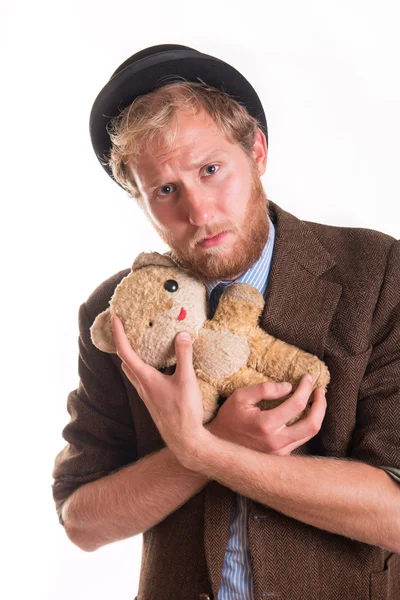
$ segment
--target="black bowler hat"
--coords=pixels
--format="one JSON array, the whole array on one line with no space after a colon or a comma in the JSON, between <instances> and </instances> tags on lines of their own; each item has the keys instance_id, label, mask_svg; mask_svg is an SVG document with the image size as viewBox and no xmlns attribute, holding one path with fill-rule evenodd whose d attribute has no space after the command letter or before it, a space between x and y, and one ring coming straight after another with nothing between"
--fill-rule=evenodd
<instances>
[{"instance_id":1,"label":"black bowler hat","mask_svg":"<svg viewBox=\"0 0 400 600\"><path fill-rule=\"evenodd\" d=\"M183 45L164 44L150 47L136 53L122 63L113 74L108 82L99 93L91 110L89 126L92 144L97 157L108 174L113 177L105 158L111 152L111 141L106 127L112 118L116 116L138 96L145 94L174 81L182 81L182 78L195 83L199 78L206 84L225 92L246 107L250 115L257 119L268 143L268 134L266 118L260 100L251 84L235 69L223 61Z\"/></svg>"}]
</instances>

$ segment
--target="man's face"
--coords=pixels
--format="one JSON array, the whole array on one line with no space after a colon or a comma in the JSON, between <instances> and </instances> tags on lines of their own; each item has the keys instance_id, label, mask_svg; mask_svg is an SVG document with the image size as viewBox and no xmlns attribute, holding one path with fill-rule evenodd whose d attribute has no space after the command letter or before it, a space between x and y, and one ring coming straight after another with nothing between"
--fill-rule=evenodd
<instances>
[{"instance_id":1,"label":"man's face","mask_svg":"<svg viewBox=\"0 0 400 600\"><path fill-rule=\"evenodd\" d=\"M231 143L204 110L195 115L180 111L176 116L177 132L173 148L167 151L153 147L143 152L138 163L131 169L141 193L140 201L162 239L167 243L180 263L205 281L220 279L235 279L249 268L260 256L268 237L267 199L259 176L265 172L266 156L265 139L259 129L253 149L252 159L244 152L240 145Z\"/></svg>"}]
</instances>

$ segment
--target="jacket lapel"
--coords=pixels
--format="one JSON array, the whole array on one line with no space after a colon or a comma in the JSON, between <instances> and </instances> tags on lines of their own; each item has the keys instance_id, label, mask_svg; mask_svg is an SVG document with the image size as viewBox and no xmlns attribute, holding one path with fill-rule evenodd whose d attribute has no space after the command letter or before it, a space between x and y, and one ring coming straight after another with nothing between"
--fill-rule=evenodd
<instances>
[{"instance_id":1,"label":"jacket lapel","mask_svg":"<svg viewBox=\"0 0 400 600\"><path fill-rule=\"evenodd\" d=\"M320 277L335 265L335 261L318 239L307 223L298 219L270 201L270 216L275 225L276 233L268 290L261 323L268 333L317 356L323 359L325 340L342 291L342 286Z\"/></svg>"},{"instance_id":2,"label":"jacket lapel","mask_svg":"<svg viewBox=\"0 0 400 600\"><path fill-rule=\"evenodd\" d=\"M221 583L221 578L223 565L230 532L230 527L233 515L236 499L234 492L215 481L211 481L205 488L204 529L204 539L207 568L214 596L216 599Z\"/></svg>"},{"instance_id":3,"label":"jacket lapel","mask_svg":"<svg viewBox=\"0 0 400 600\"><path fill-rule=\"evenodd\" d=\"M335 265L334 259L324 247L307 224L269 201L270 216L275 226L275 241L265 307L261 319L261 326L270 334L311 353L323 360L325 340L342 290L341 286L321 277L325 273ZM221 581L221 575L236 497L231 490L214 481L206 487L205 502L205 519L204 538L208 571L213 591L216 597ZM304 449L296 453L308 452Z\"/></svg>"}]
</instances>

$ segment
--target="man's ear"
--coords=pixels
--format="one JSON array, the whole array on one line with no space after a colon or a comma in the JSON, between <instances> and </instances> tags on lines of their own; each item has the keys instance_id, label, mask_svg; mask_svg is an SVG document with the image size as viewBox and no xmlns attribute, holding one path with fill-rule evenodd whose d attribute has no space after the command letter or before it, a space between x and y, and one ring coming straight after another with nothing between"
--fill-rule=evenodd
<instances>
[{"instance_id":1,"label":"man's ear","mask_svg":"<svg viewBox=\"0 0 400 600\"><path fill-rule=\"evenodd\" d=\"M252 151L253 158L258 169L260 176L264 174L266 170L267 159L268 149L265 134L258 128L255 140Z\"/></svg>"}]
</instances>

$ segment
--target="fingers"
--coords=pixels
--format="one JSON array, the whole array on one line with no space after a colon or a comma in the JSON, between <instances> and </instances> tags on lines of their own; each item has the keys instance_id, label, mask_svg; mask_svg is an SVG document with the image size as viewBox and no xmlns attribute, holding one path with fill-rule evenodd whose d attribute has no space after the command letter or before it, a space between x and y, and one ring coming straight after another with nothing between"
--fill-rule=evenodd
<instances>
[{"instance_id":1,"label":"fingers","mask_svg":"<svg viewBox=\"0 0 400 600\"><path fill-rule=\"evenodd\" d=\"M251 385L240 389L240 396L248 403L256 404L261 400L272 400L281 398L291 392L290 391L292 386L289 382L263 382L263 383Z\"/></svg>"},{"instance_id":2,"label":"fingers","mask_svg":"<svg viewBox=\"0 0 400 600\"><path fill-rule=\"evenodd\" d=\"M320 430L326 411L326 401L325 392L322 387L319 387L314 390L312 400L311 408L307 415L289 427L284 427L281 433L281 440L289 444L295 442L299 443L293 447L296 447L315 436Z\"/></svg>"},{"instance_id":3,"label":"fingers","mask_svg":"<svg viewBox=\"0 0 400 600\"><path fill-rule=\"evenodd\" d=\"M175 373L175 376L180 379L186 379L195 377L195 374L193 366L193 352L190 334L186 332L181 332L175 336L175 350L177 361Z\"/></svg>"},{"instance_id":4,"label":"fingers","mask_svg":"<svg viewBox=\"0 0 400 600\"><path fill-rule=\"evenodd\" d=\"M294 417L301 413L307 406L312 389L313 384L306 374L302 378L295 392L285 401L279 406L268 411L264 417L270 426L277 428L283 426Z\"/></svg>"},{"instance_id":5,"label":"fingers","mask_svg":"<svg viewBox=\"0 0 400 600\"><path fill-rule=\"evenodd\" d=\"M117 354L128 367L133 374L137 377L141 374L145 374L148 367L132 348L127 337L121 320L117 317L112 317L112 328L117 351Z\"/></svg>"}]
</instances>

